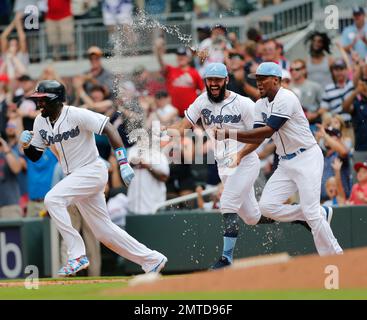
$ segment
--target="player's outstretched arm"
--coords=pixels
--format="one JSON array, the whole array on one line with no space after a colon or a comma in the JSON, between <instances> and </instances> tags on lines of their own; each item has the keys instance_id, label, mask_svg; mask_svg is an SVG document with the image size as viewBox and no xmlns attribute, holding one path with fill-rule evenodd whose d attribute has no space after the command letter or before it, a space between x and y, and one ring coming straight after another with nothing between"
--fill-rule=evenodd
<instances>
[{"instance_id":1,"label":"player's outstretched arm","mask_svg":"<svg viewBox=\"0 0 367 320\"><path fill-rule=\"evenodd\" d=\"M24 152L24 153L31 161L36 162L40 159L43 153L44 152L38 149L34 146L31 143L33 136L33 132L31 131L26 130L24 131L23 131L20 137L20 142L23 148Z\"/></svg>"},{"instance_id":2,"label":"player's outstretched arm","mask_svg":"<svg viewBox=\"0 0 367 320\"><path fill-rule=\"evenodd\" d=\"M192 123L185 117L174 124L168 127L161 127L162 132L170 136L183 136L186 129L189 129L193 127Z\"/></svg>"},{"instance_id":3,"label":"player's outstretched arm","mask_svg":"<svg viewBox=\"0 0 367 320\"><path fill-rule=\"evenodd\" d=\"M214 129L214 135L217 140L232 139L236 140L240 142L254 144L259 144L263 142L266 138L270 138L274 134L275 130L269 126L261 127L246 131L231 130L225 129Z\"/></svg>"},{"instance_id":4,"label":"player's outstretched arm","mask_svg":"<svg viewBox=\"0 0 367 320\"><path fill-rule=\"evenodd\" d=\"M127 160L127 153L120 136L116 128L108 121L103 130L103 134L107 135L108 139L114 150L116 158L119 164L120 168L120 172L122 179L126 186L129 186L132 180L135 175L133 170L129 164Z\"/></svg>"}]
</instances>

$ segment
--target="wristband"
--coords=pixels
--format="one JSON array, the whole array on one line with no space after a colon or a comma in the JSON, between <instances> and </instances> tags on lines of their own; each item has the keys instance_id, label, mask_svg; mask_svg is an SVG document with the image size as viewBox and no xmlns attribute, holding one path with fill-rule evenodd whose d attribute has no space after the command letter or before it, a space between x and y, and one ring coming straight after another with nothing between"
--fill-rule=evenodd
<instances>
[{"instance_id":1,"label":"wristband","mask_svg":"<svg viewBox=\"0 0 367 320\"><path fill-rule=\"evenodd\" d=\"M117 159L120 166L125 164L128 163L127 158L127 153L125 148L123 147L121 147L114 150L116 158Z\"/></svg>"}]
</instances>

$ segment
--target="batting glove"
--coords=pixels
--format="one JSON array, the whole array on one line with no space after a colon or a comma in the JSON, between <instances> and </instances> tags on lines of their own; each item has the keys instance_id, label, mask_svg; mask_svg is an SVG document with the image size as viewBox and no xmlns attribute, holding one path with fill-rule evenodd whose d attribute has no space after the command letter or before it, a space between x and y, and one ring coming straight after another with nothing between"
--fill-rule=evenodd
<instances>
[{"instance_id":1,"label":"batting glove","mask_svg":"<svg viewBox=\"0 0 367 320\"><path fill-rule=\"evenodd\" d=\"M25 149L29 147L30 144L33 137L33 132L26 130L22 132L20 138L20 142Z\"/></svg>"},{"instance_id":2,"label":"batting glove","mask_svg":"<svg viewBox=\"0 0 367 320\"><path fill-rule=\"evenodd\" d=\"M120 168L120 173L123 181L127 187L128 187L135 175L133 170L129 164L127 160L127 156L126 149L122 147L116 149L115 152L116 157L118 161Z\"/></svg>"}]
</instances>

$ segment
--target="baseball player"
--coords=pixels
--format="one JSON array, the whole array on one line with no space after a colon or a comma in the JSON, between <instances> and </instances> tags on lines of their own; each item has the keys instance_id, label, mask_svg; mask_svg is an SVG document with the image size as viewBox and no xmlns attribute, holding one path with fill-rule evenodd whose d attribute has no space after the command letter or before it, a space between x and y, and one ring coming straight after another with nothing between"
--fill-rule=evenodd
<instances>
[{"instance_id":1,"label":"baseball player","mask_svg":"<svg viewBox=\"0 0 367 320\"><path fill-rule=\"evenodd\" d=\"M205 69L204 78L207 91L201 94L189 107L185 112L185 118L177 124L167 129L168 135L176 135L171 129L178 129L182 135L185 129L193 128L200 119L205 130L214 143L215 158L217 162L219 175L224 186L223 192L220 201L220 207L224 222L223 249L222 257L211 268L216 269L228 266L233 262L233 254L239 230L239 215L246 224L253 225L260 223L271 223L275 221L262 216L256 199L253 186L260 170L260 162L255 150L257 145L247 144L227 139L223 141L214 140L213 129L218 127L230 129L245 130L252 128L254 119L254 102L248 98L244 97L226 89L228 82L228 74L226 66L221 63L211 63Z\"/></svg>"},{"instance_id":2,"label":"baseball player","mask_svg":"<svg viewBox=\"0 0 367 320\"><path fill-rule=\"evenodd\" d=\"M74 203L98 240L106 246L120 255L140 265L145 272L159 272L167 262L167 258L159 252L150 250L112 222L107 211L104 193L104 189L108 179L108 173L105 164L99 159L95 141L94 134L106 134L113 148L120 167L121 176L127 187L135 175L127 160L126 151L117 130L110 123L108 117L88 110L62 104L65 100L65 87L60 83L54 80L40 81L31 97L36 103L37 107L42 113L35 118L33 132L23 131L20 138L26 156L33 161L38 161L46 147L56 148L64 172L66 177L54 186L47 194L44 201L47 209L55 223L67 246L69 259L66 265L59 270L59 276L70 276L88 267L89 262L86 256L84 243L80 235L72 226L70 217L67 211L67 206Z\"/></svg>"},{"instance_id":3,"label":"baseball player","mask_svg":"<svg viewBox=\"0 0 367 320\"><path fill-rule=\"evenodd\" d=\"M246 143L260 144L266 138L272 138L276 146L276 152L279 156L280 160L278 167L265 186L259 204L262 215L281 221L304 220L310 226L318 253L322 256L336 254L342 254L342 250L333 234L329 224L332 216L332 208L326 207L320 207L320 193L323 168L323 154L309 128L309 124L305 116L300 103L295 94L289 90L282 88L280 84L282 73L281 69L276 63L270 62L261 63L253 76L256 80L261 97L256 103L254 129L236 132L236 140ZM300 198L300 205L295 205L284 204L289 197L298 190ZM215 130L214 135L220 140L227 138L232 134L227 130Z\"/></svg>"}]
</instances>

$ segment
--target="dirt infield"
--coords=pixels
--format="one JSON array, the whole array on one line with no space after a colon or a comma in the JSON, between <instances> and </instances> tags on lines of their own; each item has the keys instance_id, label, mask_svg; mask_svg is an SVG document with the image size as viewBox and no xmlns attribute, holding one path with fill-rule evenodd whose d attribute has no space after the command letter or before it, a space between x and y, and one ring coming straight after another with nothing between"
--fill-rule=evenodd
<instances>
[{"instance_id":1,"label":"dirt infield","mask_svg":"<svg viewBox=\"0 0 367 320\"><path fill-rule=\"evenodd\" d=\"M330 274L330 267L335 277L335 265L339 274L339 289L358 288L367 288L367 248L362 249L356 249L346 250L344 255L340 256L322 257L315 255L311 255L287 259L280 259L279 262L274 261L270 263L265 262L264 265L257 265L251 261L247 265L243 262L236 267L213 271L200 272L189 275L173 277L162 278L152 283L139 285L125 288L109 290L109 294L131 294L181 292L206 292L229 291L262 290L325 289L325 280Z\"/></svg>"},{"instance_id":2,"label":"dirt infield","mask_svg":"<svg viewBox=\"0 0 367 320\"><path fill-rule=\"evenodd\" d=\"M64 285L90 284L103 283L125 283L129 280L125 279L90 279L86 278L86 279L71 280L72 278L71 279L49 280L40 280L39 285L40 286ZM24 287L24 281L3 281L5 282L0 282L0 288L20 287Z\"/></svg>"}]
</instances>

